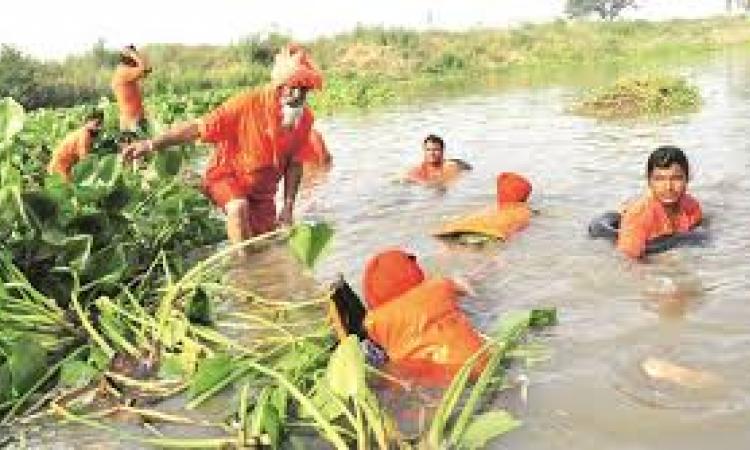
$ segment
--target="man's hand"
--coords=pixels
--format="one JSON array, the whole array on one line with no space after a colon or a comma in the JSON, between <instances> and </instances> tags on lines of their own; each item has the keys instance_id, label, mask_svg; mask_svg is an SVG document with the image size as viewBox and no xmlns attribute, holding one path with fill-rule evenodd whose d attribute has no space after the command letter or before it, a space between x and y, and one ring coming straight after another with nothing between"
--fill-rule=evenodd
<instances>
[{"instance_id":1,"label":"man's hand","mask_svg":"<svg viewBox=\"0 0 750 450\"><path fill-rule=\"evenodd\" d=\"M142 158L149 153L153 152L153 144L151 140L146 140L142 141L137 141L123 146L122 151L122 155L125 161L130 161Z\"/></svg>"}]
</instances>

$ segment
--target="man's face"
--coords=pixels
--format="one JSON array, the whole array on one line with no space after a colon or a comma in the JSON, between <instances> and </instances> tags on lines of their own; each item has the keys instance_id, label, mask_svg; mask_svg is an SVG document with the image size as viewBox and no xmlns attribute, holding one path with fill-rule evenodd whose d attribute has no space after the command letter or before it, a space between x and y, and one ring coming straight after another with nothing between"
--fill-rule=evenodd
<instances>
[{"instance_id":1,"label":"man's face","mask_svg":"<svg viewBox=\"0 0 750 450\"><path fill-rule=\"evenodd\" d=\"M675 163L667 168L655 168L649 177L648 184L651 191L655 198L666 206L674 205L679 201L686 192L687 184L687 177L684 171L680 165Z\"/></svg>"},{"instance_id":2,"label":"man's face","mask_svg":"<svg viewBox=\"0 0 750 450\"><path fill-rule=\"evenodd\" d=\"M443 149L441 145L436 142L428 141L423 144L424 154L424 159L425 163L433 165L438 165L442 164L443 160Z\"/></svg>"},{"instance_id":3,"label":"man's face","mask_svg":"<svg viewBox=\"0 0 750 450\"><path fill-rule=\"evenodd\" d=\"M289 107L296 108L302 107L305 104L306 100L307 93L309 89L305 87L286 87L286 85L282 91L281 98L282 105L285 105Z\"/></svg>"}]
</instances>

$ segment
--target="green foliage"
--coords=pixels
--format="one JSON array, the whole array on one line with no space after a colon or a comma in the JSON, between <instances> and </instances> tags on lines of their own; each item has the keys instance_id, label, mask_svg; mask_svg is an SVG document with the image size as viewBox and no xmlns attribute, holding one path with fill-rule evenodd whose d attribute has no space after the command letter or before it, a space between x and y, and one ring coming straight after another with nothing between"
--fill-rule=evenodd
<instances>
[{"instance_id":1,"label":"green foliage","mask_svg":"<svg viewBox=\"0 0 750 450\"><path fill-rule=\"evenodd\" d=\"M683 78L661 75L650 75L643 77L627 77L617 80L613 86L601 90L592 94L575 106L574 110L580 114L603 118L622 118L627 117L664 115L695 111L700 107L701 101L700 93L696 87L691 85Z\"/></svg>"},{"instance_id":2,"label":"green foliage","mask_svg":"<svg viewBox=\"0 0 750 450\"><path fill-rule=\"evenodd\" d=\"M463 436L460 444L460 448L471 450L483 449L491 440L512 430L520 426L521 422L512 417L508 412L503 410L484 413L476 417L466 430Z\"/></svg>"}]
</instances>

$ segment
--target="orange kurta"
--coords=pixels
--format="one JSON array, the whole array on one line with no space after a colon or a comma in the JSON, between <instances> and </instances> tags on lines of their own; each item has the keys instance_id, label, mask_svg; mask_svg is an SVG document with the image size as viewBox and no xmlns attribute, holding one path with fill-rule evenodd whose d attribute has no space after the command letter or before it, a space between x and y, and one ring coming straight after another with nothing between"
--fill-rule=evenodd
<instances>
[{"instance_id":1,"label":"orange kurta","mask_svg":"<svg viewBox=\"0 0 750 450\"><path fill-rule=\"evenodd\" d=\"M146 64L133 67L122 65L117 66L114 73L111 84L112 89L119 108L120 122L121 129L133 129L145 115L144 111L141 86L141 80L145 75L148 69Z\"/></svg>"},{"instance_id":2,"label":"orange kurta","mask_svg":"<svg viewBox=\"0 0 750 450\"><path fill-rule=\"evenodd\" d=\"M80 160L90 153L93 143L93 139L85 128L82 127L68 134L52 153L50 161L48 165L48 173L52 174L57 173L64 177L65 180L70 181L73 167Z\"/></svg>"},{"instance_id":3,"label":"orange kurta","mask_svg":"<svg viewBox=\"0 0 750 450\"><path fill-rule=\"evenodd\" d=\"M617 244L618 249L630 257L636 258L643 255L648 241L664 236L688 232L699 224L702 218L702 212L699 202L687 193L679 200L679 209L677 214L672 220L667 214L662 204L649 193L640 198L625 205L622 214Z\"/></svg>"},{"instance_id":4,"label":"orange kurta","mask_svg":"<svg viewBox=\"0 0 750 450\"><path fill-rule=\"evenodd\" d=\"M430 378L437 383L443 383L449 381L468 359L482 347L484 341L458 306L458 288L451 280L444 278L433 278L425 281L398 297L369 311L363 322L369 337L384 348L393 366L402 373L422 379Z\"/></svg>"},{"instance_id":5,"label":"orange kurta","mask_svg":"<svg viewBox=\"0 0 750 450\"><path fill-rule=\"evenodd\" d=\"M231 199L245 199L250 202L251 224L254 234L270 231L275 225L276 210L274 200L279 182L291 160L300 162L299 149L306 141L313 122L312 111L306 106L297 126L289 130L281 128L280 90L267 85L235 96L202 118L200 130L201 141L216 144L216 149L212 156L204 177L204 190L214 203L223 208Z\"/></svg>"}]
</instances>

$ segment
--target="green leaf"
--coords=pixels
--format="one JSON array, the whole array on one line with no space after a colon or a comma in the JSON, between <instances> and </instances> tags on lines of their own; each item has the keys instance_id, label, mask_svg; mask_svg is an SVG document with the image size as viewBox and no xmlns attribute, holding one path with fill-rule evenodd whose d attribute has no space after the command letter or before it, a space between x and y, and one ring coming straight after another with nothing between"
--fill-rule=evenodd
<instances>
[{"instance_id":1,"label":"green leaf","mask_svg":"<svg viewBox=\"0 0 750 450\"><path fill-rule=\"evenodd\" d=\"M183 153L178 150L173 150L169 151L163 151L156 154L153 164L156 171L159 177L172 177L177 175L181 168L183 160Z\"/></svg>"},{"instance_id":2,"label":"green leaf","mask_svg":"<svg viewBox=\"0 0 750 450\"><path fill-rule=\"evenodd\" d=\"M96 369L101 371L105 370L109 367L112 358L107 355L102 349L97 346L93 346L90 352L87 360L90 365Z\"/></svg>"},{"instance_id":3,"label":"green leaf","mask_svg":"<svg viewBox=\"0 0 750 450\"><path fill-rule=\"evenodd\" d=\"M158 378L166 380L182 380L187 374L184 366L182 354L180 353L164 353L161 358L158 374Z\"/></svg>"},{"instance_id":4,"label":"green leaf","mask_svg":"<svg viewBox=\"0 0 750 450\"><path fill-rule=\"evenodd\" d=\"M47 367L47 356L46 352L34 339L21 337L18 341L11 345L9 350L8 361L12 381L12 385L17 395L21 395L33 387L36 382L44 375Z\"/></svg>"},{"instance_id":5,"label":"green leaf","mask_svg":"<svg viewBox=\"0 0 750 450\"><path fill-rule=\"evenodd\" d=\"M47 224L54 223L58 215L58 209L54 198L53 198L44 191L27 191L22 194L22 199L27 212L31 215L43 226Z\"/></svg>"},{"instance_id":6,"label":"green leaf","mask_svg":"<svg viewBox=\"0 0 750 450\"><path fill-rule=\"evenodd\" d=\"M100 372L94 367L83 361L69 361L62 365L59 382L63 387L80 388L87 386Z\"/></svg>"},{"instance_id":7,"label":"green leaf","mask_svg":"<svg viewBox=\"0 0 750 450\"><path fill-rule=\"evenodd\" d=\"M314 224L304 223L297 224L293 228L289 240L289 245L292 252L297 259L309 269L313 267L329 244L333 235L333 230L327 223L322 222Z\"/></svg>"},{"instance_id":8,"label":"green leaf","mask_svg":"<svg viewBox=\"0 0 750 450\"><path fill-rule=\"evenodd\" d=\"M97 166L97 159L95 156L91 155L78 162L73 168L72 173L72 178L75 184L86 183L93 179Z\"/></svg>"},{"instance_id":9,"label":"green leaf","mask_svg":"<svg viewBox=\"0 0 750 450\"><path fill-rule=\"evenodd\" d=\"M521 425L521 422L512 417L507 411L501 410L497 411L493 411L478 415L468 427L462 437L460 445L462 449L473 450L482 449L493 439L499 436L515 429Z\"/></svg>"},{"instance_id":10,"label":"green leaf","mask_svg":"<svg viewBox=\"0 0 750 450\"><path fill-rule=\"evenodd\" d=\"M235 366L230 356L225 354L219 354L204 360L199 364L198 368L191 381L188 391L188 396L192 399L206 391L222 380L228 377L232 372Z\"/></svg>"},{"instance_id":11,"label":"green leaf","mask_svg":"<svg viewBox=\"0 0 750 450\"><path fill-rule=\"evenodd\" d=\"M9 142L23 127L25 119L25 113L22 106L11 98L7 97L0 100L0 143Z\"/></svg>"},{"instance_id":12,"label":"green leaf","mask_svg":"<svg viewBox=\"0 0 750 450\"><path fill-rule=\"evenodd\" d=\"M557 314L556 308L541 308L537 309L532 309L529 324L532 327L543 327L556 325L558 323Z\"/></svg>"},{"instance_id":13,"label":"green leaf","mask_svg":"<svg viewBox=\"0 0 750 450\"><path fill-rule=\"evenodd\" d=\"M19 170L8 162L5 162L0 170L0 182L3 187L12 186L21 186L22 182L22 176L20 170Z\"/></svg>"},{"instance_id":14,"label":"green leaf","mask_svg":"<svg viewBox=\"0 0 750 450\"><path fill-rule=\"evenodd\" d=\"M363 398L368 390L365 378L365 358L360 348L358 338L354 335L350 335L342 341L331 356L325 377L334 394L346 398Z\"/></svg>"},{"instance_id":15,"label":"green leaf","mask_svg":"<svg viewBox=\"0 0 750 450\"><path fill-rule=\"evenodd\" d=\"M527 330L530 324L531 312L527 311L510 311L506 313L501 317L499 322L490 334L500 341L505 343L510 346L514 345L523 335Z\"/></svg>"}]
</instances>

